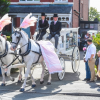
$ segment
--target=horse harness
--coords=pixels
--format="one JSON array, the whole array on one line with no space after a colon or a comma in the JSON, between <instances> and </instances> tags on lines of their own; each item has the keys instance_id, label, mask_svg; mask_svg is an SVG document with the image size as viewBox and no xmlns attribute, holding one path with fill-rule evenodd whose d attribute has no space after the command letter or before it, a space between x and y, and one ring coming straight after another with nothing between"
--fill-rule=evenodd
<instances>
[{"instance_id":1,"label":"horse harness","mask_svg":"<svg viewBox=\"0 0 100 100\"><path fill-rule=\"evenodd\" d=\"M39 55L39 56L36 62L34 63L32 64L34 64L38 63L40 58L42 55L41 49L39 44L36 42L35 42L39 47L39 52L38 52L31 50L31 42L29 38L28 40L27 47L27 51L26 52L22 54L21 51L21 50L20 48L19 55L23 57L22 58L25 56L26 56L31 52L33 52ZM24 44L24 46L25 46L25 45Z\"/></svg>"},{"instance_id":2,"label":"horse harness","mask_svg":"<svg viewBox=\"0 0 100 100\"><path fill-rule=\"evenodd\" d=\"M8 45L6 41L5 46L5 51L1 56L0 54L0 58L2 65L5 65L1 58L5 57L7 55L8 51Z\"/></svg>"},{"instance_id":3,"label":"horse harness","mask_svg":"<svg viewBox=\"0 0 100 100\"><path fill-rule=\"evenodd\" d=\"M42 54L40 46L37 42L35 42L39 47L39 52L33 51L31 49L31 42L29 38L28 39L28 43L24 45L21 47L19 51L19 55L22 56L23 61L24 61L23 57L26 56L31 52L33 52L39 55L39 56L36 62L32 64L34 64L38 63L38 62ZM16 35L16 32L21 35L20 36L19 38L18 36L18 42L17 43L13 42L12 43L16 44L16 47L19 43L21 38L23 38L21 32L22 31L16 31L14 32L12 33ZM25 46L26 45L27 45L27 51L25 53L21 54L21 48Z\"/></svg>"},{"instance_id":4,"label":"horse harness","mask_svg":"<svg viewBox=\"0 0 100 100\"><path fill-rule=\"evenodd\" d=\"M2 61L2 58L6 57L8 53L8 45L6 40L5 47L5 51L1 56L0 54L0 59L3 67L3 65L7 65ZM14 53L10 53L8 54L12 54L16 57L15 58L8 66L5 67L7 68L11 65L12 65L13 62L17 59L18 59L20 63L21 61L20 62L19 56L16 56L18 55Z\"/></svg>"}]
</instances>

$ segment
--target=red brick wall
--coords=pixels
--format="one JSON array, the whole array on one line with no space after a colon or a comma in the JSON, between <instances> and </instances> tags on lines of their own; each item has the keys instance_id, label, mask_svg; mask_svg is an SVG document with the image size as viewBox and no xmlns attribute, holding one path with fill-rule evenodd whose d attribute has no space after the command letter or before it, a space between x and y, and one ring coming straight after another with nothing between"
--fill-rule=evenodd
<instances>
[{"instance_id":1,"label":"red brick wall","mask_svg":"<svg viewBox=\"0 0 100 100\"><path fill-rule=\"evenodd\" d=\"M73 0L68 0L68 2L73 2Z\"/></svg>"},{"instance_id":2,"label":"red brick wall","mask_svg":"<svg viewBox=\"0 0 100 100\"><path fill-rule=\"evenodd\" d=\"M20 25L20 17L16 17L16 23L15 27L19 27Z\"/></svg>"},{"instance_id":3,"label":"red brick wall","mask_svg":"<svg viewBox=\"0 0 100 100\"><path fill-rule=\"evenodd\" d=\"M72 27L77 28L78 27L79 19L78 21L78 16L74 15L76 14L73 10L73 18L71 19L73 19L73 23ZM74 11L75 10L79 12L79 0L73 0L74 3L73 8ZM77 15L78 15L79 14L77 14Z\"/></svg>"},{"instance_id":4,"label":"red brick wall","mask_svg":"<svg viewBox=\"0 0 100 100\"><path fill-rule=\"evenodd\" d=\"M40 0L40 2L54 2L54 0Z\"/></svg>"},{"instance_id":5,"label":"red brick wall","mask_svg":"<svg viewBox=\"0 0 100 100\"><path fill-rule=\"evenodd\" d=\"M89 9L89 0L80 0L80 18L82 18L82 16L84 21L88 21L88 9ZM75 16L79 14L74 12L75 9L77 12L79 12L79 0L73 0L74 3L74 5L73 5L73 18L72 19L74 20L72 22L73 22L73 24L72 27L76 28L76 27L79 27L79 19L78 16ZM83 5L83 10L82 10L82 5ZM82 12L82 11L84 11ZM77 14L75 15L75 14Z\"/></svg>"},{"instance_id":6,"label":"red brick wall","mask_svg":"<svg viewBox=\"0 0 100 100\"><path fill-rule=\"evenodd\" d=\"M88 21L88 16L89 8L88 4L89 6L89 0L80 0L83 1L83 19L84 21Z\"/></svg>"},{"instance_id":7,"label":"red brick wall","mask_svg":"<svg viewBox=\"0 0 100 100\"><path fill-rule=\"evenodd\" d=\"M35 26L31 26L30 29L32 35L34 35L34 34L36 27L36 23Z\"/></svg>"},{"instance_id":8,"label":"red brick wall","mask_svg":"<svg viewBox=\"0 0 100 100\"><path fill-rule=\"evenodd\" d=\"M10 0L10 2L19 2L19 0Z\"/></svg>"}]
</instances>

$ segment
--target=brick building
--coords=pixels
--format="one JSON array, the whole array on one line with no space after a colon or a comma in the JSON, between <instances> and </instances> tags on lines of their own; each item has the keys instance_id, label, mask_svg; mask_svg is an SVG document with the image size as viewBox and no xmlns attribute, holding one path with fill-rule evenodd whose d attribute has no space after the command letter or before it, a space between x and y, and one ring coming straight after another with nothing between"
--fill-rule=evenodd
<instances>
[{"instance_id":1,"label":"brick building","mask_svg":"<svg viewBox=\"0 0 100 100\"><path fill-rule=\"evenodd\" d=\"M72 24L72 27L78 27L81 26L79 25L80 21L88 21L88 16L89 16L89 0L73 0L73 2L74 4L73 4L73 18L72 19L73 19L73 24ZM79 3L80 3L80 6L79 6ZM81 17L79 18L79 17ZM79 12L80 12L80 13ZM80 14L80 15L79 15Z\"/></svg>"},{"instance_id":2,"label":"brick building","mask_svg":"<svg viewBox=\"0 0 100 100\"><path fill-rule=\"evenodd\" d=\"M58 18L62 23L62 27L68 28L75 27L79 27L79 15L80 15L80 19L83 20L87 21L88 19L89 0L16 0L11 0L11 5L9 7L9 13L12 17L12 23L13 24L9 25L9 28L12 32L13 30L13 26L15 27L19 27L21 23L25 16L31 12L32 14L38 18L38 20L39 20L41 16L41 12L45 12L46 13L46 17L49 23L50 25L50 23L53 19L53 17L52 17L54 13L58 13L59 18ZM34 26L36 27L32 27L25 29L24 29L28 34L30 37L30 31L33 34L36 28L38 28L38 21L36 25ZM80 1L80 7L79 6L79 1ZM79 11L79 7L80 9ZM80 14L79 13L80 11Z\"/></svg>"}]
</instances>

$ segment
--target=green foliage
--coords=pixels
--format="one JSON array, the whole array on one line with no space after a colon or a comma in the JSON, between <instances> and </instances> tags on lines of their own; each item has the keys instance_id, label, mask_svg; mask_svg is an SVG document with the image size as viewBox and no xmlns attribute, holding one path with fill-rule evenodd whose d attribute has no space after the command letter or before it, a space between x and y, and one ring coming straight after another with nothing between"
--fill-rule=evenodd
<instances>
[{"instance_id":1,"label":"green foliage","mask_svg":"<svg viewBox=\"0 0 100 100\"><path fill-rule=\"evenodd\" d=\"M100 49L100 34L99 33L95 36L97 37L93 37L93 42L95 45L97 49L98 52Z\"/></svg>"},{"instance_id":2,"label":"green foliage","mask_svg":"<svg viewBox=\"0 0 100 100\"><path fill-rule=\"evenodd\" d=\"M97 18L99 22L100 20L100 15L96 8L90 7L89 12L89 21L94 21L95 18Z\"/></svg>"},{"instance_id":3,"label":"green foliage","mask_svg":"<svg viewBox=\"0 0 100 100\"><path fill-rule=\"evenodd\" d=\"M95 74L97 74L97 66L95 66Z\"/></svg>"},{"instance_id":4,"label":"green foliage","mask_svg":"<svg viewBox=\"0 0 100 100\"><path fill-rule=\"evenodd\" d=\"M1 18L4 14L8 13L9 10L10 0L0 0L0 14Z\"/></svg>"},{"instance_id":5,"label":"green foliage","mask_svg":"<svg viewBox=\"0 0 100 100\"><path fill-rule=\"evenodd\" d=\"M10 36L7 36L7 40L10 41L11 41L11 40Z\"/></svg>"}]
</instances>

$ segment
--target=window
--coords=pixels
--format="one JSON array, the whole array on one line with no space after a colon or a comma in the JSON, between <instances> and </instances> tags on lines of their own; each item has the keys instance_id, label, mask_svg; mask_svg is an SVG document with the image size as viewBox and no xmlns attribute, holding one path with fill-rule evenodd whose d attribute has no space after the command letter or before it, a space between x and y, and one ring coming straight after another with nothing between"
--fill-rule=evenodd
<instances>
[{"instance_id":1,"label":"window","mask_svg":"<svg viewBox=\"0 0 100 100\"><path fill-rule=\"evenodd\" d=\"M80 24L80 28L84 28L84 24Z\"/></svg>"},{"instance_id":2,"label":"window","mask_svg":"<svg viewBox=\"0 0 100 100\"><path fill-rule=\"evenodd\" d=\"M89 24L85 24L85 28L87 29L91 28L89 26Z\"/></svg>"},{"instance_id":3,"label":"window","mask_svg":"<svg viewBox=\"0 0 100 100\"><path fill-rule=\"evenodd\" d=\"M51 17L51 20L53 20L53 17Z\"/></svg>"},{"instance_id":4,"label":"window","mask_svg":"<svg viewBox=\"0 0 100 100\"><path fill-rule=\"evenodd\" d=\"M58 20L61 21L61 17L59 17Z\"/></svg>"},{"instance_id":5,"label":"window","mask_svg":"<svg viewBox=\"0 0 100 100\"><path fill-rule=\"evenodd\" d=\"M94 24L90 24L90 29L94 29Z\"/></svg>"},{"instance_id":6,"label":"window","mask_svg":"<svg viewBox=\"0 0 100 100\"><path fill-rule=\"evenodd\" d=\"M68 18L67 16L66 21L69 21L69 17Z\"/></svg>"},{"instance_id":7,"label":"window","mask_svg":"<svg viewBox=\"0 0 100 100\"><path fill-rule=\"evenodd\" d=\"M45 18L49 21L49 17Z\"/></svg>"}]
</instances>

